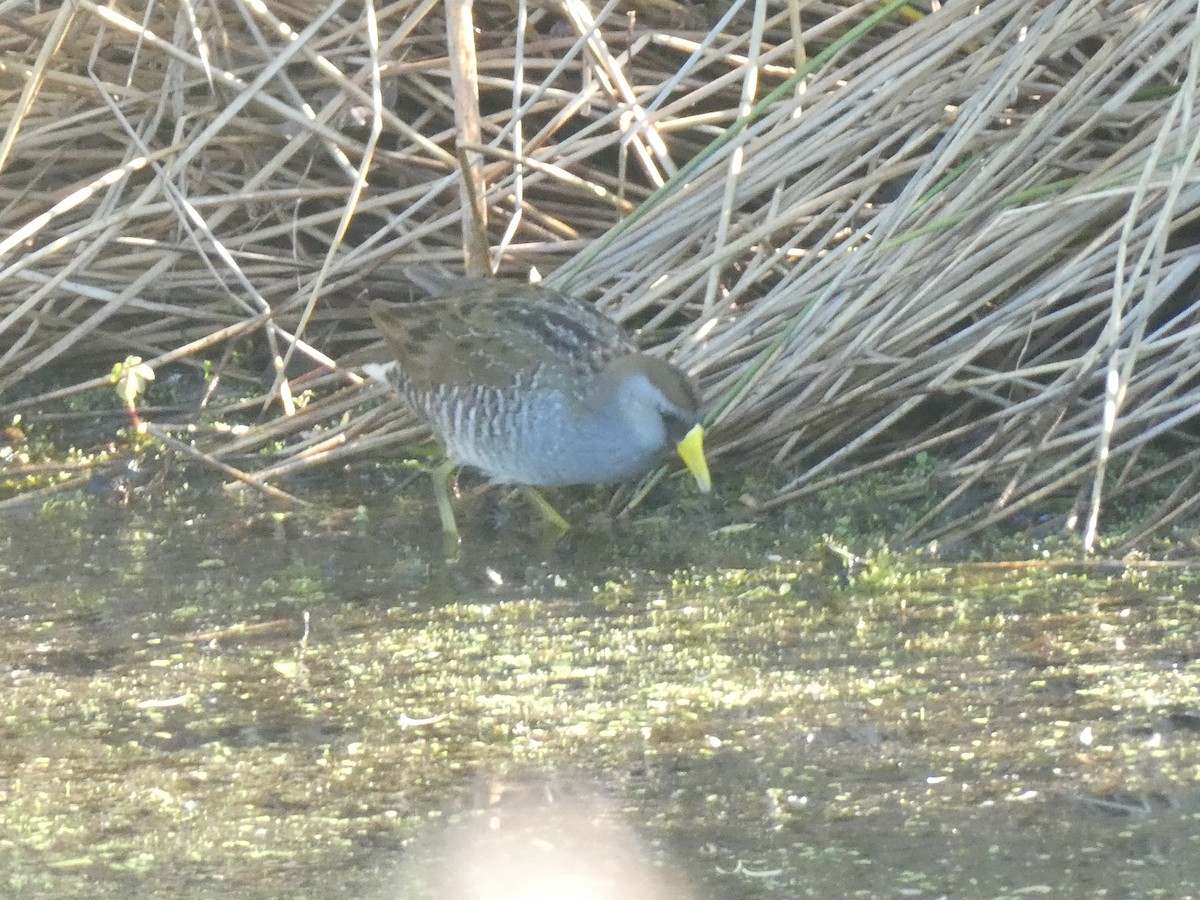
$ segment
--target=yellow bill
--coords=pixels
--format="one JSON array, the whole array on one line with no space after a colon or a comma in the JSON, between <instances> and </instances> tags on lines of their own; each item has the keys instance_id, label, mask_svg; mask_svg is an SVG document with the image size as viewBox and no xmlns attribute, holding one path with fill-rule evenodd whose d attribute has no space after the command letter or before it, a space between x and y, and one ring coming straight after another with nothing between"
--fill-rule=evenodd
<instances>
[{"instance_id":1,"label":"yellow bill","mask_svg":"<svg viewBox=\"0 0 1200 900\"><path fill-rule=\"evenodd\" d=\"M689 471L693 475L700 490L705 493L710 492L712 483L703 447L703 426L697 423L677 445L677 451Z\"/></svg>"}]
</instances>

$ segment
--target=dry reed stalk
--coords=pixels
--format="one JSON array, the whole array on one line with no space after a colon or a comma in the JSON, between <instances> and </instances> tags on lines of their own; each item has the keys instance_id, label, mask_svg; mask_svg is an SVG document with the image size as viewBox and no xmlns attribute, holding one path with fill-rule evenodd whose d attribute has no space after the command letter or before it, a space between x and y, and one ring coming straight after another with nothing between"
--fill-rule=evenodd
<instances>
[{"instance_id":1,"label":"dry reed stalk","mask_svg":"<svg viewBox=\"0 0 1200 900\"><path fill-rule=\"evenodd\" d=\"M453 67L442 4L407 0L369 9L336 3L153 5L142 20L84 0L72 12L44 12L0 34L0 83L8 113L0 152L0 411L31 408L105 386L113 362L135 353L157 365L219 359L223 380L254 385L273 366L275 385L250 397L206 396L205 416L237 420L268 402L274 412L238 438L200 432L196 451L215 460L281 443L259 466L271 479L416 433L402 412L344 419L371 398L331 361L368 333L364 293L394 293L389 274L414 261L460 265L464 231L485 229L494 262L520 278L530 266L592 299L700 376L712 402L717 471L771 464L793 473L759 508L776 508L931 450L941 462L928 483L939 498L911 536L961 538L1026 509L1052 509L1095 544L1106 504L1166 483L1141 537L1193 513L1194 421L1200 390L1197 268L1200 30L1193 4L1168 0L1141 11L1063 0L944 6L924 16L896 3L732 4L682 29L641 8L632 22L613 7L476 6L477 136L459 133L474 104L469 66ZM1133 467L1154 440L1184 446L1151 482ZM287 361L299 352L330 375L294 383ZM462 151L481 213L464 217ZM34 378L58 367L58 387Z\"/></svg>"}]
</instances>

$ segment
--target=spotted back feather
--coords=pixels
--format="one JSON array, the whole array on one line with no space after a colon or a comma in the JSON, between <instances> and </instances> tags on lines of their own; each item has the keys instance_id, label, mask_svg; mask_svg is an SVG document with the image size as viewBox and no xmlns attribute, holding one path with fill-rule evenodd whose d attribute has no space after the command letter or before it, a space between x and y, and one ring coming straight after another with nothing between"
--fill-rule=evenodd
<instances>
[{"instance_id":1,"label":"spotted back feather","mask_svg":"<svg viewBox=\"0 0 1200 900\"><path fill-rule=\"evenodd\" d=\"M546 287L491 280L454 279L447 284L448 295L396 305L377 300L371 306L372 319L396 355L405 378L416 392L429 393L448 386L504 388L534 380L545 386L580 383L580 376L596 375L614 358L638 352L635 343L620 326L595 309Z\"/></svg>"}]
</instances>

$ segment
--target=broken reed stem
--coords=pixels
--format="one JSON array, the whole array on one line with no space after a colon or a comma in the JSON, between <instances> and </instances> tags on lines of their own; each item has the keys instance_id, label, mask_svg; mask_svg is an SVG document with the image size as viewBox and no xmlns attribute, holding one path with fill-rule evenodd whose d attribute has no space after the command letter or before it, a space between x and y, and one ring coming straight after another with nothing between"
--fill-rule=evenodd
<instances>
[{"instance_id":1,"label":"broken reed stem","mask_svg":"<svg viewBox=\"0 0 1200 900\"><path fill-rule=\"evenodd\" d=\"M264 482L260 477L237 469L171 436L162 428L149 423L144 423L145 432L164 445L214 470L254 489L268 497L295 505L306 507L313 505L308 502Z\"/></svg>"}]
</instances>

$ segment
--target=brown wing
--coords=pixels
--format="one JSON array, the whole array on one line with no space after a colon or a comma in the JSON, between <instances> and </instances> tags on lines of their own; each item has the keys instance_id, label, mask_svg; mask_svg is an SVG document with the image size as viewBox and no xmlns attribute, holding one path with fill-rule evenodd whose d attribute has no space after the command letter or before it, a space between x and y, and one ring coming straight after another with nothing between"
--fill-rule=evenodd
<instances>
[{"instance_id":1,"label":"brown wing","mask_svg":"<svg viewBox=\"0 0 1200 900\"><path fill-rule=\"evenodd\" d=\"M375 301L370 308L373 320L397 356L401 368L419 390L431 390L441 384L483 384L506 388L517 378L538 372L543 379L572 378L597 372L612 358L637 351L633 342L620 326L594 309L544 287L496 281L454 279L454 295L400 304Z\"/></svg>"}]
</instances>

